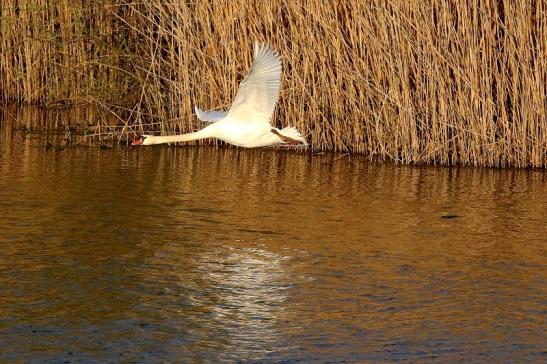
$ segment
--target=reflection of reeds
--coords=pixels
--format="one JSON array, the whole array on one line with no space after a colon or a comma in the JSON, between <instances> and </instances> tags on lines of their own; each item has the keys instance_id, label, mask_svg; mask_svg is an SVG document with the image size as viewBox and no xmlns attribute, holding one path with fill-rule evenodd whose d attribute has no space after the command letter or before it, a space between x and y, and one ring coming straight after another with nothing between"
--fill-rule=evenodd
<instances>
[{"instance_id":1,"label":"reflection of reeds","mask_svg":"<svg viewBox=\"0 0 547 364\"><path fill-rule=\"evenodd\" d=\"M407 163L418 162L504 166L547 166L547 3L539 1L531 5L509 0L499 1L490 0L477 4L457 0L419 1L326 2L234 2L216 3L173 0L111 5L85 5L81 2L34 1L39 10L15 11L17 2L9 0L2 7L2 31L0 35L0 98L37 102L82 99L108 107L115 104L124 106L122 131L129 132L151 129L144 124L151 121L161 122L155 129L165 133L188 131L200 126L191 115L194 102L205 108L228 106L251 60L253 40L267 41L282 54L285 72L281 98L275 121L279 125L295 125L307 134L314 148L353 151Z\"/></svg>"}]
</instances>

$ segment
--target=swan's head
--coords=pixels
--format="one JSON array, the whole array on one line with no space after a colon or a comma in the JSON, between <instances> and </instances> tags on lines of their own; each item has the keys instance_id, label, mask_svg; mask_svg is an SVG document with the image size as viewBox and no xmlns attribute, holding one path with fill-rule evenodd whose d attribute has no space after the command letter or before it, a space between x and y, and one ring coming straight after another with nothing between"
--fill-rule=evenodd
<instances>
[{"instance_id":1,"label":"swan's head","mask_svg":"<svg viewBox=\"0 0 547 364\"><path fill-rule=\"evenodd\" d=\"M154 144L153 141L153 136L147 135L140 135L142 136L138 136L131 144L132 145L149 145Z\"/></svg>"}]
</instances>

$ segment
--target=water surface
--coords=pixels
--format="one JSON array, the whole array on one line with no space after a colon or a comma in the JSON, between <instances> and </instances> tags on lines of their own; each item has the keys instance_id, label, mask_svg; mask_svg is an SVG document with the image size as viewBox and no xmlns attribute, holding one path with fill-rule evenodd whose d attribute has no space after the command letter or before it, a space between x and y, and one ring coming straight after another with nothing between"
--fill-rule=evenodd
<instances>
[{"instance_id":1,"label":"water surface","mask_svg":"<svg viewBox=\"0 0 547 364\"><path fill-rule=\"evenodd\" d=\"M321 155L269 149L251 150L206 147L96 148L78 147L46 151L44 136L13 131L4 124L0 136L0 362L161 362L184 361L229 362L390 362L395 360L453 362L514 362L546 360L546 250L547 177L544 171L396 166L370 163L362 158L325 154Z\"/></svg>"}]
</instances>

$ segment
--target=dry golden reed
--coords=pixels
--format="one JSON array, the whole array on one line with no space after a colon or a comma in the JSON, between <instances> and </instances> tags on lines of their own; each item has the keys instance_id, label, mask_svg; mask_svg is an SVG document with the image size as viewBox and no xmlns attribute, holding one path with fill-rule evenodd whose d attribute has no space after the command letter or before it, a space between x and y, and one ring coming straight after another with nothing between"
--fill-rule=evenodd
<instances>
[{"instance_id":1,"label":"dry golden reed","mask_svg":"<svg viewBox=\"0 0 547 364\"><path fill-rule=\"evenodd\" d=\"M0 9L0 101L39 104L47 106L68 106L81 103L88 103L96 98L103 99L124 96L128 85L133 78L123 67L131 62L126 57L133 52L127 44L134 42L125 24L119 20L121 16L130 15L131 8L121 6L115 7L107 1L35 0L3 0Z\"/></svg>"},{"instance_id":2,"label":"dry golden reed","mask_svg":"<svg viewBox=\"0 0 547 364\"><path fill-rule=\"evenodd\" d=\"M61 1L45 0L23 1L9 0L2 5L2 32L0 36L0 97L4 100L51 103L79 98L111 109L126 121L119 124L126 133L154 130L164 133L186 132L203 126L192 114L194 103L204 108L228 107L251 61L253 41L265 41L280 52L284 66L282 91L274 122L277 126L294 125L306 134L314 149L359 152L372 157L407 163L459 164L491 166L547 167L547 0L486 0L479 3L456 0L295 1L235 1L189 2L178 0L139 2L109 2ZM15 12L14 7L20 3L38 4L48 10L38 10L35 16L30 9ZM41 39L34 34L51 34L55 41Z\"/></svg>"}]
</instances>

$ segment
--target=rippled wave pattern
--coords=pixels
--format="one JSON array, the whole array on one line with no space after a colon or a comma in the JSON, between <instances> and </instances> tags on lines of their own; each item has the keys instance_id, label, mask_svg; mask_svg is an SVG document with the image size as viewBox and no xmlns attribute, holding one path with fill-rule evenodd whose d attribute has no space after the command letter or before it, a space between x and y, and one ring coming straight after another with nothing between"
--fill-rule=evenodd
<instances>
[{"instance_id":1,"label":"rippled wave pattern","mask_svg":"<svg viewBox=\"0 0 547 364\"><path fill-rule=\"evenodd\" d=\"M436 359L441 362L464 361L502 362L545 361L547 194L547 177L545 171L419 167L372 164L360 158L328 154L318 155L267 149L255 150L178 147L100 149L75 147L60 151L45 151L43 138L5 128L0 130L0 361L72 362L91 361L157 362L190 361L223 362L357 362Z\"/></svg>"}]
</instances>

